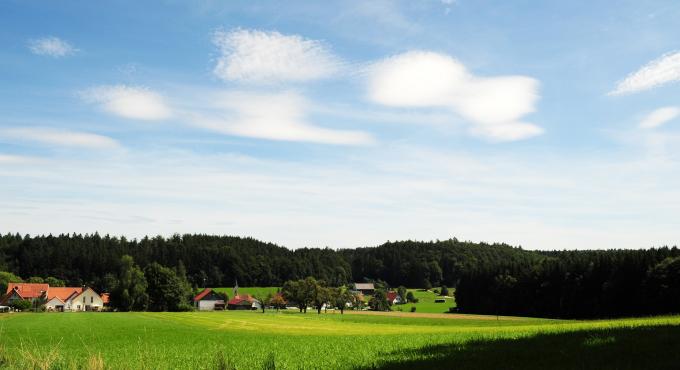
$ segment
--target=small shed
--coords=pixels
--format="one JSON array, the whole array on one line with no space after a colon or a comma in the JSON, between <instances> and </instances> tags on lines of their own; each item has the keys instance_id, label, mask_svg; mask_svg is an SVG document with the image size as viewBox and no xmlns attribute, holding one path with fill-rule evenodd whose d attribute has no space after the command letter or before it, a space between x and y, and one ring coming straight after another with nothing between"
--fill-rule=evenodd
<instances>
[{"instance_id":1,"label":"small shed","mask_svg":"<svg viewBox=\"0 0 680 370\"><path fill-rule=\"evenodd\" d=\"M195 307L200 311L224 310L225 306L225 301L223 295L215 291L211 288L206 288L193 298L193 302Z\"/></svg>"}]
</instances>

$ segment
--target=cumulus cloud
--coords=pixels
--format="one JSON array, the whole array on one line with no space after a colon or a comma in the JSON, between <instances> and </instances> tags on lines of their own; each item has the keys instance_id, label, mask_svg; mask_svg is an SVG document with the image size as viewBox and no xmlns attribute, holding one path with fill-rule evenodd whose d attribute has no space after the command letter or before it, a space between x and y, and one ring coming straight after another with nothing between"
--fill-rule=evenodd
<instances>
[{"instance_id":1,"label":"cumulus cloud","mask_svg":"<svg viewBox=\"0 0 680 370\"><path fill-rule=\"evenodd\" d=\"M214 69L215 76L227 81L238 81L264 83L291 81L307 81L330 76L340 68L340 62L321 41L306 39L298 35L286 35L276 32L237 29L229 32L219 31L214 33L213 42L219 49L221 54Z\"/></svg>"},{"instance_id":2,"label":"cumulus cloud","mask_svg":"<svg viewBox=\"0 0 680 370\"><path fill-rule=\"evenodd\" d=\"M56 37L51 36L38 39L30 40L28 45L30 50L35 54L56 57L62 57L70 55L78 51L71 44L66 41Z\"/></svg>"},{"instance_id":3,"label":"cumulus cloud","mask_svg":"<svg viewBox=\"0 0 680 370\"><path fill-rule=\"evenodd\" d=\"M147 88L133 86L119 85L101 86L92 88L82 92L81 95L86 101L101 105L102 109L108 112L122 117L141 120L160 120L169 118L172 113L165 100L161 95Z\"/></svg>"},{"instance_id":4,"label":"cumulus cloud","mask_svg":"<svg viewBox=\"0 0 680 370\"><path fill-rule=\"evenodd\" d=\"M674 119L680 116L680 108L676 107L663 107L653 111L642 119L639 124L639 128L650 129L657 128Z\"/></svg>"},{"instance_id":5,"label":"cumulus cloud","mask_svg":"<svg viewBox=\"0 0 680 370\"><path fill-rule=\"evenodd\" d=\"M543 129L533 124L519 121L522 117L534 111L538 95L538 80L524 76L479 77L470 73L462 63L447 55L424 51L413 51L388 58L369 67L368 97L374 102L392 107L413 107L417 108L438 107L449 108L465 119L473 124L472 132L494 140L507 141L524 139L543 133Z\"/></svg>"},{"instance_id":6,"label":"cumulus cloud","mask_svg":"<svg viewBox=\"0 0 680 370\"><path fill-rule=\"evenodd\" d=\"M663 56L650 62L635 72L628 75L625 79L618 83L617 87L608 95L619 95L633 93L650 89L664 85L668 83L680 81L680 52L668 54Z\"/></svg>"},{"instance_id":7,"label":"cumulus cloud","mask_svg":"<svg viewBox=\"0 0 680 370\"><path fill-rule=\"evenodd\" d=\"M309 109L309 103L297 93L289 92L274 94L241 93L225 93L218 101L218 108L222 113L218 115L194 115L192 121L199 126L223 133L240 136L274 140L312 142L329 144L350 145L365 145L373 142L371 135L362 131L340 130L320 127L308 122L306 116Z\"/></svg>"},{"instance_id":8,"label":"cumulus cloud","mask_svg":"<svg viewBox=\"0 0 680 370\"><path fill-rule=\"evenodd\" d=\"M0 137L24 141L31 141L50 145L70 147L79 147L93 149L114 149L120 147L119 143L115 140L109 137L101 135L83 132L70 131L57 129L37 127L19 127L15 128L8 128L0 130Z\"/></svg>"}]
</instances>

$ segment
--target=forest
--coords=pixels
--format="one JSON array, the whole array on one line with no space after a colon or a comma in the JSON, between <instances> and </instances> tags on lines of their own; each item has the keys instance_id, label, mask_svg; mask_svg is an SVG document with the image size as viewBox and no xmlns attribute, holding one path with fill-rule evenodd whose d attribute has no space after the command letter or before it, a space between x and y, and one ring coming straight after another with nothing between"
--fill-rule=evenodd
<instances>
[{"instance_id":1,"label":"forest","mask_svg":"<svg viewBox=\"0 0 680 370\"><path fill-rule=\"evenodd\" d=\"M353 282L378 281L394 287L401 286L427 289L440 286L455 287L458 309L462 312L562 318L594 318L645 315L680 312L680 251L675 247L629 250L530 251L504 244L476 243L454 239L427 242L413 241L387 242L379 246L350 249L310 248L290 249L251 238L205 235L181 235L136 239L95 234L71 234L34 236L9 234L0 235L0 270L28 279L34 277L58 279L71 286L87 285L103 292L110 291L121 268L121 256L129 255L140 268L146 271L159 265L181 271L188 283L194 287L232 286L236 280L242 286L282 286L286 282L313 277L330 286L340 286Z\"/></svg>"}]
</instances>

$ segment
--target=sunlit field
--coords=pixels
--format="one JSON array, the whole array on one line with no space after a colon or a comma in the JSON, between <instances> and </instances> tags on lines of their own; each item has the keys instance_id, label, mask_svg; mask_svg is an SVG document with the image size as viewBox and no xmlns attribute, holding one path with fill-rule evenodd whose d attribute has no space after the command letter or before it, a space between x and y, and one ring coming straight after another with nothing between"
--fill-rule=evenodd
<instances>
[{"instance_id":1,"label":"sunlit field","mask_svg":"<svg viewBox=\"0 0 680 370\"><path fill-rule=\"evenodd\" d=\"M288 369L309 368L458 368L480 369L486 368L525 369L563 368L672 369L679 361L680 316L598 321L566 321L525 318L466 315L391 313L312 313L240 312L224 311L219 312L166 313L25 313L0 315L0 363L10 369L55 368L111 368L202 369L225 368L249 369L270 368Z\"/></svg>"}]
</instances>

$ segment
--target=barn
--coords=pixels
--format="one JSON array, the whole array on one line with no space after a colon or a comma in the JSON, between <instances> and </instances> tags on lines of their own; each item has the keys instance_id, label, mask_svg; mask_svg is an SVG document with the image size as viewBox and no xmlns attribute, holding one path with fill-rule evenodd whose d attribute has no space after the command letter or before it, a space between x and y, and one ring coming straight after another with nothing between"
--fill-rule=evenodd
<instances>
[{"instance_id":1,"label":"barn","mask_svg":"<svg viewBox=\"0 0 680 370\"><path fill-rule=\"evenodd\" d=\"M261 303L248 294L246 295L237 295L228 302L227 308L230 310L255 310L261 308Z\"/></svg>"},{"instance_id":2,"label":"barn","mask_svg":"<svg viewBox=\"0 0 680 370\"><path fill-rule=\"evenodd\" d=\"M223 310L225 309L225 298L222 294L215 291L211 288L206 288L193 298L194 307L200 311Z\"/></svg>"}]
</instances>

